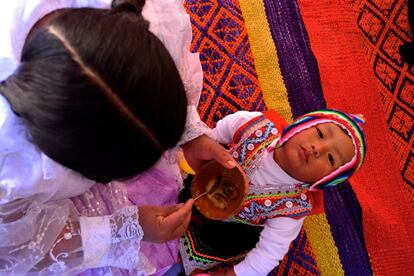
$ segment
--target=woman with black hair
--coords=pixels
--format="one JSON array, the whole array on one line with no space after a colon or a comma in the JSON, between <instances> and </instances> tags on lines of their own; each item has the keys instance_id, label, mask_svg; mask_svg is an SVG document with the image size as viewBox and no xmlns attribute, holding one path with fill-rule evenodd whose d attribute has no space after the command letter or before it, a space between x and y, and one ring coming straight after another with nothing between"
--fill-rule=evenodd
<instances>
[{"instance_id":1,"label":"woman with black hair","mask_svg":"<svg viewBox=\"0 0 414 276\"><path fill-rule=\"evenodd\" d=\"M152 263L146 261L139 247L141 239L152 242L164 242L181 236L187 226L191 216L192 199L183 205L157 206L166 204L155 200L162 195L161 187L178 181L174 146L182 144L189 162L196 169L202 160L216 159L228 167L235 166L230 155L216 143L204 135L206 131L195 109L201 88L202 74L197 55L189 53L187 47L192 34L188 24L179 24L189 20L178 1L150 1L144 6L143 1L114 1L112 9L79 8L86 5L102 8L109 7L108 0L65 0L53 2L39 0L5 4L1 11L2 25L0 32L2 43L0 52L0 106L0 271L19 273L61 273L108 266L134 270L134 274L154 272ZM144 184L160 188L160 192L136 195ZM122 182L156 165L143 176ZM150 20L150 26L141 14L142 7ZM177 29L167 25L174 21L177 17Z\"/></svg>"}]
</instances>

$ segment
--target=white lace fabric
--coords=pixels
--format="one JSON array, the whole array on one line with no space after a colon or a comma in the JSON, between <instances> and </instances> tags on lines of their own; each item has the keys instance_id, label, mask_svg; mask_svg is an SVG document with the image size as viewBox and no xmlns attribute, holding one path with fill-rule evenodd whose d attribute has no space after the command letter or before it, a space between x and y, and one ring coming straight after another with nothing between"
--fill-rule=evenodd
<instances>
[{"instance_id":1,"label":"white lace fabric","mask_svg":"<svg viewBox=\"0 0 414 276\"><path fill-rule=\"evenodd\" d=\"M89 217L82 217L80 223L83 230L82 235L82 241L85 249L84 254L84 267L101 267L110 265L115 267L127 269L135 268L139 268L139 244L144 234L142 229L138 222L138 208L135 206L129 206L119 210L111 216ZM102 225L107 225L107 227L102 227ZM83 223L86 223L83 228Z\"/></svg>"},{"instance_id":2,"label":"white lace fabric","mask_svg":"<svg viewBox=\"0 0 414 276\"><path fill-rule=\"evenodd\" d=\"M86 268L95 267L110 266L129 269L133 268L138 269L140 265L139 254L139 244L143 236L143 232L139 223L138 210L137 206L126 206L116 211L113 215L94 217L79 217L70 200L55 201L44 204L33 198L28 198L0 206L0 237L0 274L9 271L15 273L26 273L30 272L38 274L58 273L74 271L80 271Z\"/></svg>"},{"instance_id":3,"label":"white lace fabric","mask_svg":"<svg viewBox=\"0 0 414 276\"><path fill-rule=\"evenodd\" d=\"M64 226L69 215L70 200L66 200L54 203L51 202L46 205L33 198L28 198L24 200L20 200L6 204L0 206L0 219L3 223L0 223L0 272L11 271L18 273L26 273L45 256L48 250L52 245Z\"/></svg>"},{"instance_id":4,"label":"white lace fabric","mask_svg":"<svg viewBox=\"0 0 414 276\"><path fill-rule=\"evenodd\" d=\"M204 134L214 139L213 132L200 118L197 110L195 106L191 105L187 107L187 118L186 122L185 131L178 144L181 145L198 137Z\"/></svg>"}]
</instances>

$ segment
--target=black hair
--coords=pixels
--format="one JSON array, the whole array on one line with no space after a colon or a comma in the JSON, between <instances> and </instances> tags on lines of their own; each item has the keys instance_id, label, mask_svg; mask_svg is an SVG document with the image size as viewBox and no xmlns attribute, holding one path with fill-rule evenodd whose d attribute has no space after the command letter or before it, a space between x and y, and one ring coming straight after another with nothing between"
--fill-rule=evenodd
<instances>
[{"instance_id":1,"label":"black hair","mask_svg":"<svg viewBox=\"0 0 414 276\"><path fill-rule=\"evenodd\" d=\"M74 170L89 178L103 183L113 180L132 176L149 168L157 161L165 150L175 146L183 133L185 124L187 100L183 84L173 60L160 40L148 30L149 23L140 14L144 1L114 1L114 8L110 10L85 8L79 9L69 9L35 32L27 41L22 52L21 63L13 75L7 79L2 92L9 102L13 111L20 117L26 125L31 139L46 155L65 166Z\"/></svg>"}]
</instances>

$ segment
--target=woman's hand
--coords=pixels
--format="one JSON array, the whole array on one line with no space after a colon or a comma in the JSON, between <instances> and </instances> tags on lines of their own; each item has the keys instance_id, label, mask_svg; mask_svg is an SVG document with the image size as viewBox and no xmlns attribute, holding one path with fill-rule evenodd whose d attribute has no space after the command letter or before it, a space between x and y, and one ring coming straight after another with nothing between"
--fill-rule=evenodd
<instances>
[{"instance_id":1,"label":"woman's hand","mask_svg":"<svg viewBox=\"0 0 414 276\"><path fill-rule=\"evenodd\" d=\"M205 162L214 159L218 162L223 166L230 169L235 167L236 163L232 157L226 149L215 141L206 135L202 135L186 143L182 146L185 158L191 168L197 171Z\"/></svg>"},{"instance_id":2,"label":"woman's hand","mask_svg":"<svg viewBox=\"0 0 414 276\"><path fill-rule=\"evenodd\" d=\"M186 230L191 219L191 212L194 200L190 199L184 204L180 204L173 206L143 206L139 207L139 222L144 232L143 240L151 242L162 243L182 236Z\"/></svg>"}]
</instances>

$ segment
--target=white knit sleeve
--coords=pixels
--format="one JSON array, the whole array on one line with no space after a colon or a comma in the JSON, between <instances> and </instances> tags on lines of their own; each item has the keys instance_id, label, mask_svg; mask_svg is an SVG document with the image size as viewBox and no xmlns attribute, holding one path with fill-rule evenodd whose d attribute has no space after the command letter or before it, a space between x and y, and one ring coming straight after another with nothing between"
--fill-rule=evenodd
<instances>
[{"instance_id":1,"label":"white knit sleeve","mask_svg":"<svg viewBox=\"0 0 414 276\"><path fill-rule=\"evenodd\" d=\"M234 267L235 272L237 276L255 276L266 275L271 272L272 269L278 266L280 262L288 251L291 242L296 238L300 231L303 224L304 218L298 219L294 219L286 217L280 217L278 218L270 219L266 222L263 230L261 233L259 241L254 249L251 250L243 261Z\"/></svg>"},{"instance_id":2,"label":"white knit sleeve","mask_svg":"<svg viewBox=\"0 0 414 276\"><path fill-rule=\"evenodd\" d=\"M254 118L261 115L263 113L259 112L238 111L232 114L228 115L219 121L216 126L213 130L213 138L218 142L224 144L228 144L232 143L233 136L236 131L245 123Z\"/></svg>"}]
</instances>

